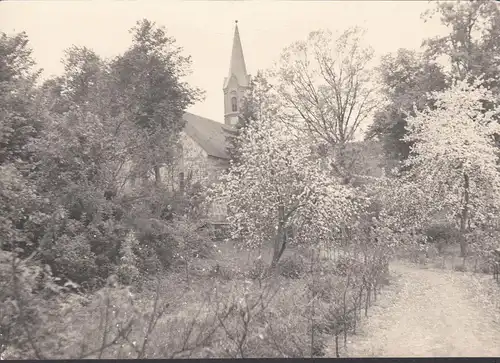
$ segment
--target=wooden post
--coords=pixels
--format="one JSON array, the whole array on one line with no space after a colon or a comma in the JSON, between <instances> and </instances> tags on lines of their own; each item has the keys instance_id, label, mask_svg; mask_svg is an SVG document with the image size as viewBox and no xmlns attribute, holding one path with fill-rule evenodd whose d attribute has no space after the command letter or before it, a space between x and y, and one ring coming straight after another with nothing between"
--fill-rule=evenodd
<instances>
[{"instance_id":1,"label":"wooden post","mask_svg":"<svg viewBox=\"0 0 500 363\"><path fill-rule=\"evenodd\" d=\"M460 257L466 257L468 253L467 242L465 234L467 230L467 226L469 219L469 179L468 175L464 172L464 204L461 211L460 218Z\"/></svg>"},{"instance_id":2,"label":"wooden post","mask_svg":"<svg viewBox=\"0 0 500 363\"><path fill-rule=\"evenodd\" d=\"M183 194L184 194L185 187L184 172L180 172L179 175L179 189L182 195Z\"/></svg>"}]
</instances>

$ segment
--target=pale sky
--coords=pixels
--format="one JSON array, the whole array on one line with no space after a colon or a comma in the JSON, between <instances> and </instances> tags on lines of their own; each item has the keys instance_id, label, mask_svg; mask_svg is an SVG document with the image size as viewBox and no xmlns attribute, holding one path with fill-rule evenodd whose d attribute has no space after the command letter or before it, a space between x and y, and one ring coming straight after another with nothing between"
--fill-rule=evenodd
<instances>
[{"instance_id":1,"label":"pale sky","mask_svg":"<svg viewBox=\"0 0 500 363\"><path fill-rule=\"evenodd\" d=\"M184 54L193 56L192 75L186 79L189 83L206 91L206 99L191 107L188 111L223 122L223 102L222 83L228 72L235 20L237 20L248 72L254 75L258 69L267 69L277 60L282 49L294 41L305 39L310 31L328 29L337 32L357 25L367 29L366 41L374 48L377 57L401 48L418 49L423 39L441 33L442 29L436 22L426 23L420 18L421 13L433 5L425 1L204 1L143 0L139 1L96 0L77 1L0 1L0 31L10 34L14 32L27 31L38 66L44 69L43 77L62 73L61 59L64 50L72 45L87 46L103 57L112 57L124 51L132 41L128 31L139 19L146 18L166 27L168 34L176 39L178 44L184 48Z\"/></svg>"}]
</instances>

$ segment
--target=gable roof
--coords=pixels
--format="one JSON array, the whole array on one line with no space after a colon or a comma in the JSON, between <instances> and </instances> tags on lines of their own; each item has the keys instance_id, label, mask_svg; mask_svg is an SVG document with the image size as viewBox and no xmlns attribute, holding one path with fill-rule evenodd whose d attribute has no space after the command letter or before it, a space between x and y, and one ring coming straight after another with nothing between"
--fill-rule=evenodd
<instances>
[{"instance_id":1,"label":"gable roof","mask_svg":"<svg viewBox=\"0 0 500 363\"><path fill-rule=\"evenodd\" d=\"M231 127L213 120L190 113L185 112L183 118L186 122L184 130L188 136L192 138L197 144L205 150L209 156L225 159L230 159L226 149L227 148L226 131L230 131Z\"/></svg>"}]
</instances>

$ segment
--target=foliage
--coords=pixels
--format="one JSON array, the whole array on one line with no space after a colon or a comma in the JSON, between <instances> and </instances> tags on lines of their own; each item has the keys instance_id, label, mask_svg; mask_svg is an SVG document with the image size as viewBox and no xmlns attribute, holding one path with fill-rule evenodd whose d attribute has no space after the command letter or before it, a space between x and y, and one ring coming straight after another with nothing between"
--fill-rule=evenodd
<instances>
[{"instance_id":1,"label":"foliage","mask_svg":"<svg viewBox=\"0 0 500 363\"><path fill-rule=\"evenodd\" d=\"M209 238L199 233L197 224L190 221L199 191L191 187L182 195L177 195L156 185L152 187L146 180L151 171L159 181L159 162L172 163L179 133L183 126L182 115L186 107L199 98L200 93L183 82L181 78L189 71L190 62L163 29L144 19L132 29L133 43L125 53L110 61L102 60L91 48L72 46L65 53L63 74L36 87L37 76L25 33L12 36L2 35L0 49L2 53L1 76L2 97L6 107L1 111L0 154L2 172L0 176L2 206L0 229L3 249L10 251L20 246L24 257L37 250L42 264L49 264L57 276L69 278L92 290L101 286L109 275L118 273L123 280L132 281L136 274L135 267L144 272L146 265L167 268L178 255L206 248ZM126 238L132 230L138 233L139 245L127 247ZM137 179L145 181L131 190L131 181ZM186 219L175 228L174 215Z\"/></svg>"},{"instance_id":2,"label":"foliage","mask_svg":"<svg viewBox=\"0 0 500 363\"><path fill-rule=\"evenodd\" d=\"M30 156L24 148L31 139L37 136L41 126L38 117L41 110L35 105L36 93L35 85L40 72L34 69L35 63L32 56L32 51L29 47L27 33L21 33L10 36L4 33L0 33L0 103L2 107L0 111L0 164L9 163L20 160L26 161Z\"/></svg>"},{"instance_id":3,"label":"foliage","mask_svg":"<svg viewBox=\"0 0 500 363\"><path fill-rule=\"evenodd\" d=\"M47 206L47 200L38 195L33 185L23 177L20 171L12 164L0 166L0 201L3 207L0 212L0 236L1 240L0 245L1 249L11 251L17 248L24 248L26 256L31 254L36 246L36 241L39 239L50 216Z\"/></svg>"},{"instance_id":4,"label":"foliage","mask_svg":"<svg viewBox=\"0 0 500 363\"><path fill-rule=\"evenodd\" d=\"M498 52L500 45L499 41L500 29L500 12L497 5L493 2L470 1L450 2L444 2L438 1L434 9L425 13L423 18L428 19L439 16L441 23L449 29L449 33L443 36L439 36L428 39L424 42L426 57L433 59L445 56L451 67L450 72L451 76L460 79L484 77L486 87L494 93L498 93L498 82L497 78L499 61Z\"/></svg>"},{"instance_id":5,"label":"foliage","mask_svg":"<svg viewBox=\"0 0 500 363\"><path fill-rule=\"evenodd\" d=\"M299 257L294 258L290 257L284 257L280 262L278 266L281 275L288 278L293 278L295 279L303 277L303 276L306 271L306 267L303 259Z\"/></svg>"},{"instance_id":6,"label":"foliage","mask_svg":"<svg viewBox=\"0 0 500 363\"><path fill-rule=\"evenodd\" d=\"M200 92L180 80L188 74L191 62L189 57L181 55L182 49L175 44L175 39L166 35L166 30L147 20L141 20L131 31L133 38L132 46L122 55L116 58L110 65L110 76L116 88L115 102L121 106L121 112L125 111L125 116L130 117L138 138L143 146L137 150L134 160L141 168L140 173L147 173L149 168L154 169L155 178L157 182L162 181L158 169L164 164L172 161L174 148L184 124L182 116L185 109L200 97Z\"/></svg>"},{"instance_id":7,"label":"foliage","mask_svg":"<svg viewBox=\"0 0 500 363\"><path fill-rule=\"evenodd\" d=\"M428 106L433 107L433 102L428 96L429 92L442 91L449 86L450 80L483 77L485 87L498 94L498 63L500 58L495 55L499 46L500 14L498 7L492 2L470 1L448 2L437 1L434 9L423 14L425 21L439 16L441 24L450 30L447 34L426 39L423 44L423 52L420 54L401 48L396 55L388 55L383 58L379 70L384 86L384 93L390 104L377 114L367 136L371 137L375 135L381 138L384 143L388 157L401 162L409 156L411 143L403 140L406 133L406 117L413 112L413 103L419 111ZM445 67L441 67L442 60L446 60Z\"/></svg>"},{"instance_id":8,"label":"foliage","mask_svg":"<svg viewBox=\"0 0 500 363\"><path fill-rule=\"evenodd\" d=\"M441 91L446 87L446 80L442 69L437 63L431 62L421 54L405 49L399 49L396 54L389 54L382 57L381 63L378 67L378 72L382 85L381 89L383 96L389 101L382 108L375 113L373 122L370 126L366 138L378 137L383 143L386 156L389 160L402 161L409 156L411 144L403 139L406 133L407 116L413 113L414 108L421 110L428 106L432 108L432 100L428 92Z\"/></svg>"},{"instance_id":9,"label":"foliage","mask_svg":"<svg viewBox=\"0 0 500 363\"><path fill-rule=\"evenodd\" d=\"M438 252L442 253L446 245L450 245L457 242L460 238L460 234L455 225L451 225L447 223L435 223L426 228L425 233L427 240L431 243L435 244Z\"/></svg>"},{"instance_id":10,"label":"foliage","mask_svg":"<svg viewBox=\"0 0 500 363\"><path fill-rule=\"evenodd\" d=\"M474 268L475 273L478 270L485 273L492 273L494 270L494 266L498 259L498 255L496 255L494 251L499 249L497 236L498 232L498 228L491 227L487 228L477 229L471 232L468 236L469 247L471 254L476 258L476 264ZM478 261L480 265L477 267Z\"/></svg>"}]
</instances>

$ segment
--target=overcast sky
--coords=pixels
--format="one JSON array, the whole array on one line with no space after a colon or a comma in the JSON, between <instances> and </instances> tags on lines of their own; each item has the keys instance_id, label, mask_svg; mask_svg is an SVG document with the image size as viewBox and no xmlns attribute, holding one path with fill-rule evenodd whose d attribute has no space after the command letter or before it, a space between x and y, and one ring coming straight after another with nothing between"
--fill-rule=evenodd
<instances>
[{"instance_id":1,"label":"overcast sky","mask_svg":"<svg viewBox=\"0 0 500 363\"><path fill-rule=\"evenodd\" d=\"M112 1L108 0L68 1L14 1L0 2L0 31L8 33L23 31L28 33L37 63L44 71L44 78L62 72L61 58L64 50L74 44L91 48L103 57L112 57L124 51L132 41L128 31L139 19L146 18L166 27L170 35L176 38L179 45L183 47L186 55L192 55L193 73L188 79L189 83L206 90L206 99L192 107L188 111L223 122L223 105L222 88L223 78L227 75L235 20L239 21L239 28L248 72L253 75L259 69L270 68L284 47L297 40L304 39L311 30L329 29L335 32L357 25L367 29L367 40L374 49L377 57L402 47L417 49L424 38L443 32L437 22L424 23L420 16L423 11L433 6L426 1L213 1L175 1L171 0L145 1Z\"/></svg>"}]
</instances>

